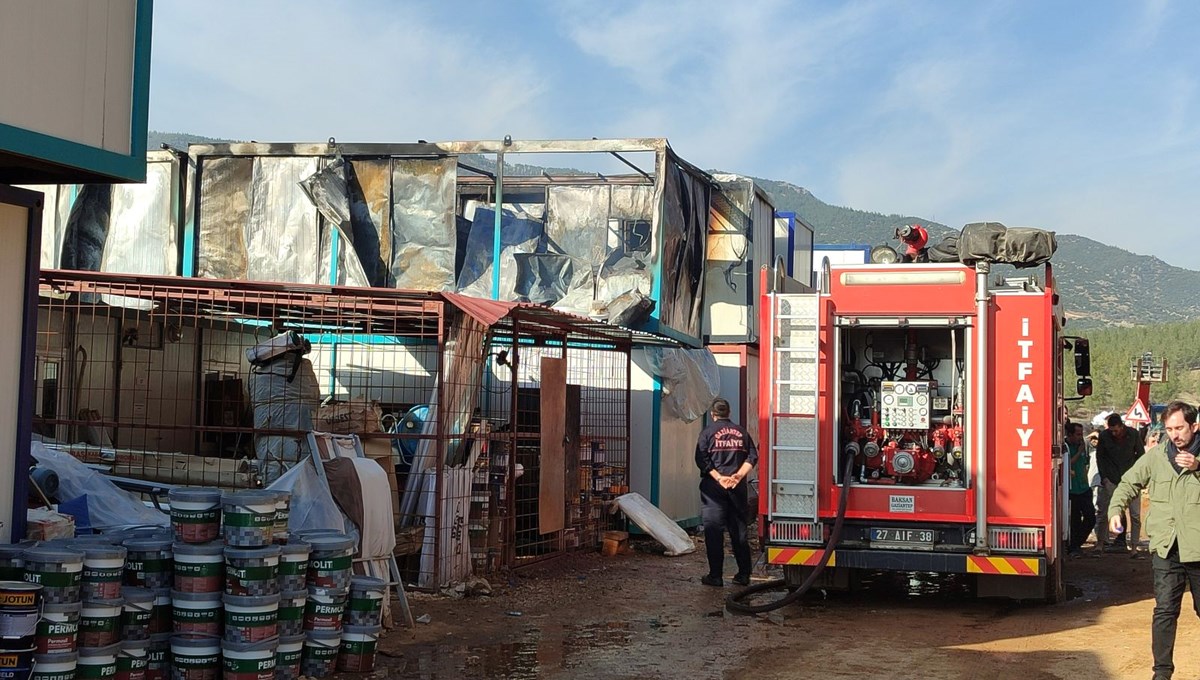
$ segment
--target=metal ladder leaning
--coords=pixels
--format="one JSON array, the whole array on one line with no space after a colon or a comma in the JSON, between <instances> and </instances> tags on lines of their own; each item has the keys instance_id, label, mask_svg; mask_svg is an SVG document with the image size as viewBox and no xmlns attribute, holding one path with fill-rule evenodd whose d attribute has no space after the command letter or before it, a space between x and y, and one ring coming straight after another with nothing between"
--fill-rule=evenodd
<instances>
[{"instance_id":1,"label":"metal ladder leaning","mask_svg":"<svg viewBox=\"0 0 1200 680\"><path fill-rule=\"evenodd\" d=\"M308 438L312 459L318 475L328 488L328 482L323 463L336 457L336 450L347 447L336 447L335 443L342 442L349 443L357 458L366 458L360 439L355 434L337 434L309 431ZM413 628L415 624L394 553L388 556L388 565L391 576L390 585L395 586L405 624L409 628Z\"/></svg>"}]
</instances>

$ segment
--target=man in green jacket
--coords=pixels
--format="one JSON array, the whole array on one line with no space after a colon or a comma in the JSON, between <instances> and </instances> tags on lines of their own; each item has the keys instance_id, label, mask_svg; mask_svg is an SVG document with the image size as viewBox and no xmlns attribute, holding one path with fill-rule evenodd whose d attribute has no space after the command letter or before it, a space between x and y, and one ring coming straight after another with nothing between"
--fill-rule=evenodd
<instances>
[{"instance_id":1,"label":"man in green jacket","mask_svg":"<svg viewBox=\"0 0 1200 680\"><path fill-rule=\"evenodd\" d=\"M1156 603L1152 623L1152 648L1155 680L1168 680L1174 672L1173 654L1178 618L1185 589L1191 588L1195 610L1200 617L1200 472L1200 438L1197 434L1197 409L1192 405L1177 401L1168 404L1164 413L1165 440L1140 457L1124 475L1114 492L1108 509L1109 527L1115 534L1121 532L1125 507L1140 501L1142 489L1149 489L1150 508L1145 525L1150 542Z\"/></svg>"}]
</instances>

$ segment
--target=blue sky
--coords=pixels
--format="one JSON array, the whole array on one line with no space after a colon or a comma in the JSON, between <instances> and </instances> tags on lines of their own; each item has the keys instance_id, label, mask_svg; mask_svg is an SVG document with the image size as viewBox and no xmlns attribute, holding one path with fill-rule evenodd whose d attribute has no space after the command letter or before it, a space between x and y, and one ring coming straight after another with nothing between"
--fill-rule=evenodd
<instances>
[{"instance_id":1,"label":"blue sky","mask_svg":"<svg viewBox=\"0 0 1200 680\"><path fill-rule=\"evenodd\" d=\"M1200 3L1168 0L1071 2L870 0L861 2L670 0L431 2L292 0L208 0L202 3L158 2L155 7L150 117L151 129L263 141L402 141L513 138L667 137L682 156L697 165L792 182L830 203L879 212L917 215L955 226L982 218L1079 234L1197 270L1195 222L1200 214Z\"/></svg>"}]
</instances>

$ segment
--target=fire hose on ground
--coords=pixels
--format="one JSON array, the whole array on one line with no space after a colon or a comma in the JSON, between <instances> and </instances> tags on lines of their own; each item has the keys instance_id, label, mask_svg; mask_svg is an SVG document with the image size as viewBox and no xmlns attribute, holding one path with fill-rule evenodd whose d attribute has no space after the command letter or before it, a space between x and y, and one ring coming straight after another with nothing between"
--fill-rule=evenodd
<instances>
[{"instance_id":1,"label":"fire hose on ground","mask_svg":"<svg viewBox=\"0 0 1200 680\"><path fill-rule=\"evenodd\" d=\"M756 605L747 604L745 600L764 592L787 587L786 579L777 579L751 586L728 596L726 600L726 608L731 612L743 614L756 614L769 612L786 606L798 600L805 595L820 576L836 549L843 526L854 465L854 459L848 456L842 476L841 493L836 517L829 537L817 564L802 584L781 598L767 603Z\"/></svg>"}]
</instances>

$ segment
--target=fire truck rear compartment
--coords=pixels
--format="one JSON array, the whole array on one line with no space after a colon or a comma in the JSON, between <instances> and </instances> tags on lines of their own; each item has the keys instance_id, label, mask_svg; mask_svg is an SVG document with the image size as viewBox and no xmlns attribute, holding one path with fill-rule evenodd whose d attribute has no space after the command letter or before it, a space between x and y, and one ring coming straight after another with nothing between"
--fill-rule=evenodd
<instances>
[{"instance_id":1,"label":"fire truck rear compartment","mask_svg":"<svg viewBox=\"0 0 1200 680\"><path fill-rule=\"evenodd\" d=\"M855 485L925 486L966 489L966 443L971 435L964 418L969 372L966 329L957 319L906 320L880 321L866 325L856 318L837 325L839 356L837 388L839 406L835 415L836 454L855 458Z\"/></svg>"}]
</instances>

